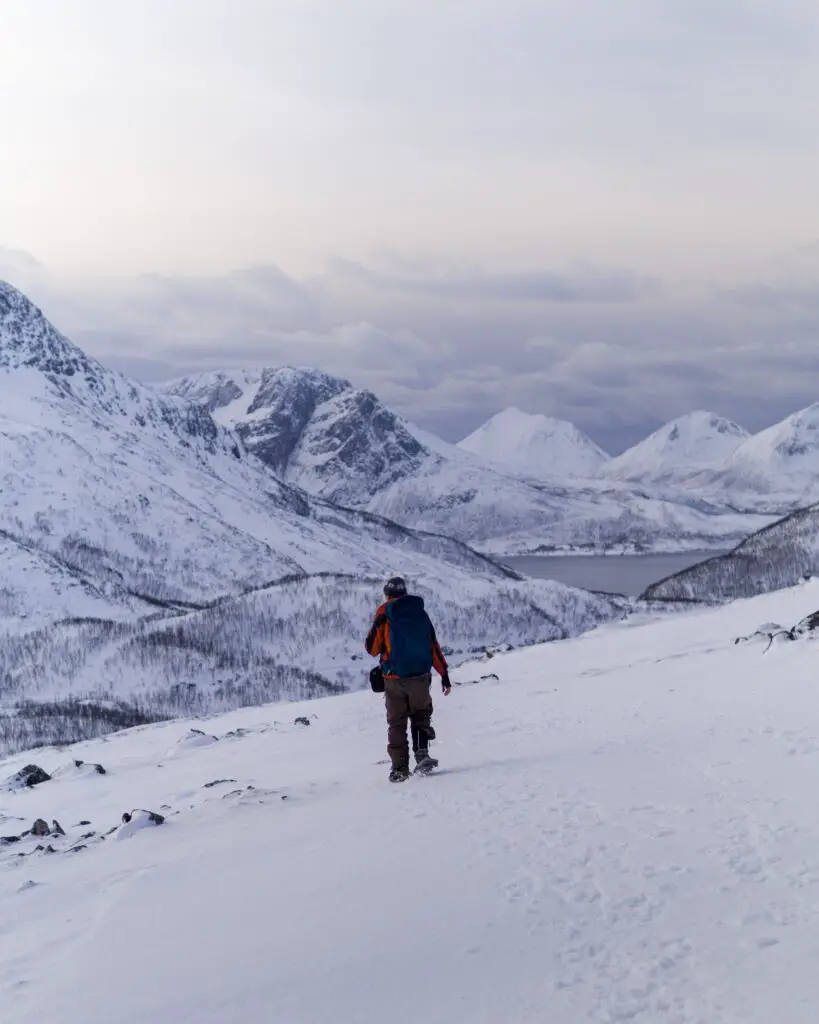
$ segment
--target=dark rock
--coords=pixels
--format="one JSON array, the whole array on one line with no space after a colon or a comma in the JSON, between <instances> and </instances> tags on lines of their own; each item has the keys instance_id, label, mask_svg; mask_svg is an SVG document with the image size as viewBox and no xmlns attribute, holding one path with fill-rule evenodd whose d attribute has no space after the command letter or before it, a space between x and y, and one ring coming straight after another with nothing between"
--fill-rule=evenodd
<instances>
[{"instance_id":1,"label":"dark rock","mask_svg":"<svg viewBox=\"0 0 819 1024\"><path fill-rule=\"evenodd\" d=\"M294 723L295 725L310 726L310 720L306 717L300 716L296 718Z\"/></svg>"},{"instance_id":2,"label":"dark rock","mask_svg":"<svg viewBox=\"0 0 819 1024\"><path fill-rule=\"evenodd\" d=\"M51 776L37 765L27 765L16 774L11 781L15 784L27 787L32 787L51 780Z\"/></svg>"},{"instance_id":3,"label":"dark rock","mask_svg":"<svg viewBox=\"0 0 819 1024\"><path fill-rule=\"evenodd\" d=\"M40 837L46 836L50 834L50 830L46 821L42 819L36 819L30 831L32 835Z\"/></svg>"},{"instance_id":4,"label":"dark rock","mask_svg":"<svg viewBox=\"0 0 819 1024\"><path fill-rule=\"evenodd\" d=\"M106 774L106 769L99 764L94 763L87 766L93 768L97 774L104 775ZM75 767L79 768L83 767L86 763L81 760L74 760Z\"/></svg>"},{"instance_id":5,"label":"dark rock","mask_svg":"<svg viewBox=\"0 0 819 1024\"><path fill-rule=\"evenodd\" d=\"M83 820L78 823L79 827L86 826L91 825L91 821L87 820Z\"/></svg>"},{"instance_id":6,"label":"dark rock","mask_svg":"<svg viewBox=\"0 0 819 1024\"><path fill-rule=\"evenodd\" d=\"M6 836L4 837L0 837L0 845L9 845L20 841L20 836Z\"/></svg>"},{"instance_id":7,"label":"dark rock","mask_svg":"<svg viewBox=\"0 0 819 1024\"><path fill-rule=\"evenodd\" d=\"M147 814L150 822L156 825L160 825L164 824L165 820L164 816L152 811L148 811L144 809L140 809L142 813ZM122 818L123 825L131 822L134 814L138 812L134 810L135 811L123 813Z\"/></svg>"},{"instance_id":8,"label":"dark rock","mask_svg":"<svg viewBox=\"0 0 819 1024\"><path fill-rule=\"evenodd\" d=\"M222 784L235 783L238 781L235 779L218 779L211 782L204 784L203 788L212 788L216 786Z\"/></svg>"},{"instance_id":9,"label":"dark rock","mask_svg":"<svg viewBox=\"0 0 819 1024\"><path fill-rule=\"evenodd\" d=\"M57 820L53 820L52 825L52 835L66 835L66 833Z\"/></svg>"}]
</instances>

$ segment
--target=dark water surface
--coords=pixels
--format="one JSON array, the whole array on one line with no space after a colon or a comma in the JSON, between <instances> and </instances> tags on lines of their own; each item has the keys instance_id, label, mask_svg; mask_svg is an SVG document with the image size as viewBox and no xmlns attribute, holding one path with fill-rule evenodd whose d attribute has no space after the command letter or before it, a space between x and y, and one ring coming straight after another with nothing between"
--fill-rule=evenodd
<instances>
[{"instance_id":1,"label":"dark water surface","mask_svg":"<svg viewBox=\"0 0 819 1024\"><path fill-rule=\"evenodd\" d=\"M647 586L721 552L710 551L679 554L618 555L606 556L519 556L502 559L503 563L518 572L537 578L552 579L584 589L614 592L636 597L645 590Z\"/></svg>"}]
</instances>

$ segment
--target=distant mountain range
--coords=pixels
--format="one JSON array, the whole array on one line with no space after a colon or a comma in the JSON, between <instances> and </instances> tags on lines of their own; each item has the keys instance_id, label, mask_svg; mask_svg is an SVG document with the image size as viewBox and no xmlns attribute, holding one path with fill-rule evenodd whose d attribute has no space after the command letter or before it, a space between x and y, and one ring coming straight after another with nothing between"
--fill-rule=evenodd
<instances>
[{"instance_id":1,"label":"distant mountain range","mask_svg":"<svg viewBox=\"0 0 819 1024\"><path fill-rule=\"evenodd\" d=\"M602 475L618 480L655 484L679 482L697 471L714 466L729 458L749 435L742 427L715 414L704 411L696 411L672 421L658 429L648 437L601 467Z\"/></svg>"},{"instance_id":2,"label":"distant mountain range","mask_svg":"<svg viewBox=\"0 0 819 1024\"><path fill-rule=\"evenodd\" d=\"M695 411L665 424L645 439L616 457L609 457L572 424L510 409L494 417L459 444L504 466L544 478L592 477L650 488L654 494L686 503L698 499L729 508L784 514L819 499L819 402L752 436L736 423L708 411Z\"/></svg>"},{"instance_id":3,"label":"distant mountain range","mask_svg":"<svg viewBox=\"0 0 819 1024\"><path fill-rule=\"evenodd\" d=\"M606 465L608 457L573 425L512 410L499 416L458 446L451 445L391 411L374 395L315 369L286 367L251 372L242 370L202 374L163 385L162 394L200 403L218 423L236 430L246 446L286 483L334 503L384 516L411 528L447 534L494 557L533 552L572 551L694 550L730 546L771 520L771 516L738 514L721 502L706 501L695 495L653 493L643 486L588 474Z\"/></svg>"},{"instance_id":4,"label":"distant mountain range","mask_svg":"<svg viewBox=\"0 0 819 1024\"><path fill-rule=\"evenodd\" d=\"M706 412L681 418L614 460L570 424L507 409L456 447L387 409L376 395L315 369L282 367L201 374L151 389L113 372L75 347L19 291L0 285L0 692L14 736L68 739L123 722L331 692L366 682L360 642L384 577L401 571L426 599L453 661L501 644L521 645L569 636L624 613L627 603L545 581L523 579L493 558L522 552L690 550L734 546L816 487L818 405L754 436ZM802 545L793 564L807 565Z\"/></svg>"},{"instance_id":5,"label":"distant mountain range","mask_svg":"<svg viewBox=\"0 0 819 1024\"><path fill-rule=\"evenodd\" d=\"M370 413L374 398L320 375L280 372L264 378L274 397L257 388L257 431L217 423L206 404L162 393L114 373L75 347L19 292L0 282L0 673L0 711L10 708L12 735L66 740L79 736L76 730L284 698L309 697L367 683L361 644L385 577L401 571L426 599L453 662L492 645L530 643L572 635L620 613L623 603L544 581L526 581L458 540L426 528L414 529L360 507L352 508L299 488L292 480L327 461L341 479L357 466L350 480L373 491L381 478L370 460L376 442L384 450L383 480L390 478L394 444L407 444L406 461L423 446L396 427L396 439L387 436L394 417ZM339 400L338 423L327 422L327 442L320 444L318 426L334 396ZM346 431L350 423L366 424L367 452ZM315 410L295 399L302 378L317 401ZM213 406L227 410L230 386ZM251 451L256 445L281 473ZM281 415L278 443L273 428L274 415Z\"/></svg>"}]
</instances>

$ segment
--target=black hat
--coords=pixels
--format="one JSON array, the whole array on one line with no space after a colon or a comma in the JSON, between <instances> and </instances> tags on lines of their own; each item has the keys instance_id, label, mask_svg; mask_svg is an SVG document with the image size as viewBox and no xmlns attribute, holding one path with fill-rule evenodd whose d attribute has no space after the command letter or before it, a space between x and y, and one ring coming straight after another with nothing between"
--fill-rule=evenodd
<instances>
[{"instance_id":1,"label":"black hat","mask_svg":"<svg viewBox=\"0 0 819 1024\"><path fill-rule=\"evenodd\" d=\"M405 580L401 577L396 576L388 580L384 587L384 595L388 598L397 598L407 595L407 585Z\"/></svg>"}]
</instances>

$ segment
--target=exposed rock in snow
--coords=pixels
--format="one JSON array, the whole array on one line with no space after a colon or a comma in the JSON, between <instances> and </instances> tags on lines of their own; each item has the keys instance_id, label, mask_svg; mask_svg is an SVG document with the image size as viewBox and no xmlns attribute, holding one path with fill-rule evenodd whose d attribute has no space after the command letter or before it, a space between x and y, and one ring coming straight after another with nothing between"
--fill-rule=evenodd
<instances>
[{"instance_id":1,"label":"exposed rock in snow","mask_svg":"<svg viewBox=\"0 0 819 1024\"><path fill-rule=\"evenodd\" d=\"M542 415L527 414L514 406L497 414L471 434L459 442L458 447L509 469L519 470L532 475L562 479L593 476L611 458L572 423Z\"/></svg>"},{"instance_id":2,"label":"exposed rock in snow","mask_svg":"<svg viewBox=\"0 0 819 1024\"><path fill-rule=\"evenodd\" d=\"M159 826L165 823L165 816L143 809L137 809L130 812L125 812L122 816L122 824L117 830L114 837L118 840L126 840L131 838L137 833L143 830Z\"/></svg>"},{"instance_id":3,"label":"exposed rock in snow","mask_svg":"<svg viewBox=\"0 0 819 1024\"><path fill-rule=\"evenodd\" d=\"M207 734L200 730L192 728L182 737L178 740L168 752L168 756L187 751L187 750L210 745L218 742L218 737Z\"/></svg>"},{"instance_id":4,"label":"exposed rock in snow","mask_svg":"<svg viewBox=\"0 0 819 1024\"><path fill-rule=\"evenodd\" d=\"M6 788L12 791L22 789L31 788L51 780L51 776L38 766L30 764L19 770L8 782Z\"/></svg>"}]
</instances>

